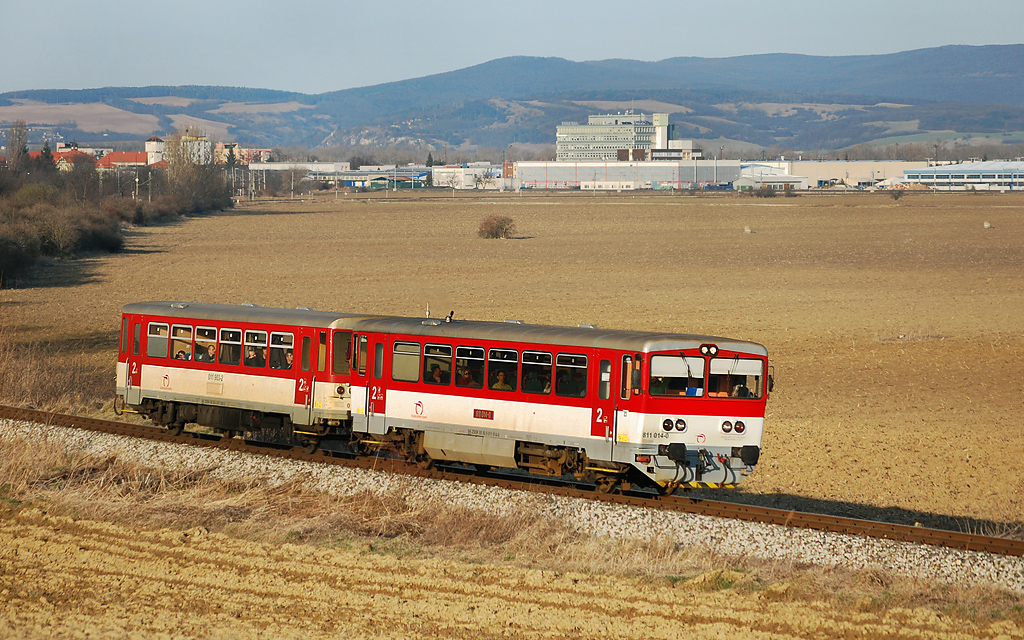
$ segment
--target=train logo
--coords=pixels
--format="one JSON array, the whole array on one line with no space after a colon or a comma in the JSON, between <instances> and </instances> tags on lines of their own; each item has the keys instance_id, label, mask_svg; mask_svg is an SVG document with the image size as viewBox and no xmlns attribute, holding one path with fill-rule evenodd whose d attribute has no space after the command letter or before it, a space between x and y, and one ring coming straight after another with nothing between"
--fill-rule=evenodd
<instances>
[{"instance_id":1,"label":"train logo","mask_svg":"<svg viewBox=\"0 0 1024 640\"><path fill-rule=\"evenodd\" d=\"M417 401L415 404L415 415L418 417L422 417L424 413L424 406L422 401Z\"/></svg>"}]
</instances>

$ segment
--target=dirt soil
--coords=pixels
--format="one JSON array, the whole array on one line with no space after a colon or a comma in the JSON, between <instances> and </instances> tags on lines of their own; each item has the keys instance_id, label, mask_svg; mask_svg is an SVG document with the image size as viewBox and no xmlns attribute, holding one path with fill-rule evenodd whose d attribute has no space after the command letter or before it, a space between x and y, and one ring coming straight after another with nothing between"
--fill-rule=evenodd
<instances>
[{"instance_id":1,"label":"dirt soil","mask_svg":"<svg viewBox=\"0 0 1024 640\"><path fill-rule=\"evenodd\" d=\"M0 519L0 635L9 638L89 637L94 638L159 638L182 637L227 638L599 638L676 639L684 629L687 638L905 638L1024 637L1024 633L1010 621L977 625L923 609L890 609L881 613L869 602L839 613L821 603L790 601L785 583L755 594L739 594L737 585L721 590L712 585L742 580L742 574L710 573L682 583L532 570L445 560L405 559L364 550L338 551L301 546L253 544L197 528L187 531L139 531L117 525L54 517L33 510Z\"/></svg>"},{"instance_id":2,"label":"dirt soil","mask_svg":"<svg viewBox=\"0 0 1024 640\"><path fill-rule=\"evenodd\" d=\"M355 194L242 206L231 212L133 232L125 253L48 266L29 287L0 293L2 320L25 340L59 338L97 364L113 370L119 308L128 301L185 300L411 315L455 313L455 317L712 334L765 343L776 372L761 462L734 499L786 507L984 531L1010 531L1024 522L1024 274L1024 195L1005 195L809 196L769 199L651 195L563 196L536 194L431 199ZM551 579L477 566L387 566L394 558L293 549L269 550L224 540L167 542L168 533L120 533L111 525L4 521L5 536L65 539L72 566L80 540L103 540L103 554L124 559L124 570L86 571L91 545L81 545L83 571L57 568L46 544L39 546L34 580L68 592L89 584L58 618L34 595L17 628L96 615L97 629L156 631L173 620L197 625L184 635L212 635L237 623L273 635L350 630L357 635L519 635L656 637L691 619L707 636L752 625L769 637L832 637L843 633L812 632L816 620L833 619L839 630L855 623L814 607L655 587L624 581ZM491 214L513 216L520 236L512 240L481 240L475 230ZM374 586L375 573L419 575L410 595L395 593L393 578ZM882 620L898 633L940 621ZM315 564L276 562L291 554L318 556ZM241 583L265 575L272 590ZM98 602L121 603L102 614ZM727 599L736 615L721 615ZM154 566L156 578L137 578Z\"/></svg>"}]
</instances>

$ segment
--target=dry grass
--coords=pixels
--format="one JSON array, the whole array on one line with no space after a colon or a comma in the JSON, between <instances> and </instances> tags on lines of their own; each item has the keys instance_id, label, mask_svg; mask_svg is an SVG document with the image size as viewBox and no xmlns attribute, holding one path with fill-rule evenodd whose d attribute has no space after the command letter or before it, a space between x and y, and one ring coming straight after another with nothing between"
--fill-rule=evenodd
<instances>
[{"instance_id":1,"label":"dry grass","mask_svg":"<svg viewBox=\"0 0 1024 640\"><path fill-rule=\"evenodd\" d=\"M0 324L0 403L15 406L23 406L44 410L85 414L103 409L111 400L113 386L109 368L98 366L86 356L85 350L49 342L19 342L12 327Z\"/></svg>"},{"instance_id":2,"label":"dry grass","mask_svg":"<svg viewBox=\"0 0 1024 640\"><path fill-rule=\"evenodd\" d=\"M54 514L121 523L132 527L186 529L199 527L255 542L292 543L404 556L453 559L489 565L505 565L579 574L640 577L706 591L732 589L776 601L826 602L837 608L880 612L899 607L923 607L969 620L1011 619L1024 624L1024 596L984 587L961 588L870 570L859 571L799 565L790 562L720 556L698 547L683 546L669 539L624 540L590 537L563 523L533 513L495 517L475 510L439 503L413 506L397 489L391 493L336 496L313 490L303 477L272 487L264 477L231 482L213 478L209 468L180 472L142 466L111 455L99 457L68 450L53 442L30 442L20 438L0 440L0 511L39 508Z\"/></svg>"}]
</instances>

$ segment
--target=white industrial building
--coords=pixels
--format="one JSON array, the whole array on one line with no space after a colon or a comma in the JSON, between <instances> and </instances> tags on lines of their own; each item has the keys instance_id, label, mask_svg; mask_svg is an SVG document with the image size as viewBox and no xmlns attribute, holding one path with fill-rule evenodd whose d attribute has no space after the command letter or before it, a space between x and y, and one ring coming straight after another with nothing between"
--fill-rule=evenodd
<instances>
[{"instance_id":1,"label":"white industrial building","mask_svg":"<svg viewBox=\"0 0 1024 640\"><path fill-rule=\"evenodd\" d=\"M807 181L807 188L826 188L840 186L863 189L872 188L879 183L894 178L902 178L905 170L909 168L926 167L928 163L924 161L915 162L901 161L839 161L787 160L781 158L775 161L767 161L744 163L751 167L751 175L757 173L759 166L766 173L780 173L785 175L806 177Z\"/></svg>"},{"instance_id":2,"label":"white industrial building","mask_svg":"<svg viewBox=\"0 0 1024 640\"><path fill-rule=\"evenodd\" d=\"M675 139L675 125L669 125L668 114L636 114L630 110L625 113L589 116L587 124L566 122L556 128L556 160L562 162L667 160L690 160L701 157L702 151L693 145L692 141Z\"/></svg>"},{"instance_id":3,"label":"white industrial building","mask_svg":"<svg viewBox=\"0 0 1024 640\"><path fill-rule=\"evenodd\" d=\"M935 190L944 191L1005 191L1024 190L1024 162L1016 161L991 161L982 162L955 164L907 169L903 170L903 183L920 184Z\"/></svg>"},{"instance_id":4,"label":"white industrial building","mask_svg":"<svg viewBox=\"0 0 1024 640\"><path fill-rule=\"evenodd\" d=\"M655 161L633 162L516 162L513 169L512 182L513 188L532 189L629 190L634 189L711 189L726 188L740 177L740 160L689 160L676 162Z\"/></svg>"},{"instance_id":5,"label":"white industrial building","mask_svg":"<svg viewBox=\"0 0 1024 640\"><path fill-rule=\"evenodd\" d=\"M445 187L455 189L504 189L509 188L509 184L503 179L503 166L492 164L488 162L477 162L464 165L435 166L430 168L432 176L432 184L436 187Z\"/></svg>"}]
</instances>

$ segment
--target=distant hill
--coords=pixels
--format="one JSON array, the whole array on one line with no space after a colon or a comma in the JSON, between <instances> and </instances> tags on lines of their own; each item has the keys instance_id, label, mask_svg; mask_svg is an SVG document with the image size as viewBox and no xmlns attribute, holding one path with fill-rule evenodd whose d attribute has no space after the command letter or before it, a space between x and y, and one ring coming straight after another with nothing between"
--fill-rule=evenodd
<instances>
[{"instance_id":1,"label":"distant hill","mask_svg":"<svg viewBox=\"0 0 1024 640\"><path fill-rule=\"evenodd\" d=\"M507 57L455 71L391 83L314 95L249 88L192 86L17 91L0 95L0 124L19 118L29 122L37 136L46 131L77 141L143 139L192 123L220 138L260 146L409 145L427 149L481 147L503 148L512 143L553 144L556 125L563 121L585 121L587 114L625 110L668 112L683 134L699 139L730 140L765 147L836 149L863 142L985 134L1004 142L1024 142L1024 50L1024 45L950 46L883 55L831 57L777 54L721 58L675 58L654 62L623 60L575 62L557 58Z\"/></svg>"}]
</instances>

